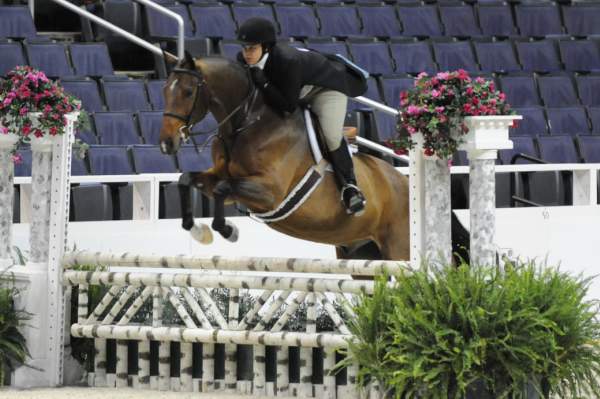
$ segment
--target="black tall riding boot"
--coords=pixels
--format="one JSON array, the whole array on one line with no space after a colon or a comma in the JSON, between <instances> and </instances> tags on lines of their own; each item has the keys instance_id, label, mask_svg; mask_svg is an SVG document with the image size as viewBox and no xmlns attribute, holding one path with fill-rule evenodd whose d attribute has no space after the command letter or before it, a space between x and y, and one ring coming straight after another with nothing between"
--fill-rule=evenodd
<instances>
[{"instance_id":1,"label":"black tall riding boot","mask_svg":"<svg viewBox=\"0 0 600 399\"><path fill-rule=\"evenodd\" d=\"M341 145L334 151L330 151L330 160L332 164L336 181L341 191L341 200L346 208L347 213L357 216L361 215L364 210L366 202L365 197L358 187L353 168L353 162L345 139L342 139Z\"/></svg>"}]
</instances>

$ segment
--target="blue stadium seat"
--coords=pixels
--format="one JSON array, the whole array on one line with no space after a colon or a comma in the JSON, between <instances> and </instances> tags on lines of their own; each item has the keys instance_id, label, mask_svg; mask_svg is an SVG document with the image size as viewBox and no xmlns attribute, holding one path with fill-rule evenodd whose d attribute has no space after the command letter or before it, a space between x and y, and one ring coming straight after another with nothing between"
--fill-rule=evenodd
<instances>
[{"instance_id":1,"label":"blue stadium seat","mask_svg":"<svg viewBox=\"0 0 600 399\"><path fill-rule=\"evenodd\" d=\"M561 40L559 43L561 57L567 71L582 72L600 71L600 49L595 41L589 40Z\"/></svg>"},{"instance_id":2,"label":"blue stadium seat","mask_svg":"<svg viewBox=\"0 0 600 399\"><path fill-rule=\"evenodd\" d=\"M313 38L306 41L306 47L323 53L334 54L340 54L350 59L350 56L345 41L333 41L327 38Z\"/></svg>"},{"instance_id":3,"label":"blue stadium seat","mask_svg":"<svg viewBox=\"0 0 600 399\"><path fill-rule=\"evenodd\" d=\"M232 6L233 16L238 26L242 26L243 22L250 18L259 17L267 19L273 22L277 32L278 30L278 25L271 7L267 5L261 4L244 4L234 3Z\"/></svg>"},{"instance_id":4,"label":"blue stadium seat","mask_svg":"<svg viewBox=\"0 0 600 399\"><path fill-rule=\"evenodd\" d=\"M19 5L20 6L0 6L0 37L7 38L35 38L37 34L33 19L30 11L28 7Z\"/></svg>"},{"instance_id":5,"label":"blue stadium seat","mask_svg":"<svg viewBox=\"0 0 600 399\"><path fill-rule=\"evenodd\" d=\"M180 171L183 173L190 172L203 171L208 169L213 166L210 147L209 147L198 153L193 146L185 145L179 148L179 150L176 155Z\"/></svg>"},{"instance_id":6,"label":"blue stadium seat","mask_svg":"<svg viewBox=\"0 0 600 399\"><path fill-rule=\"evenodd\" d=\"M592 133L596 135L600 135L600 107L588 107L587 112L588 110L588 114L592 127Z\"/></svg>"},{"instance_id":7,"label":"blue stadium seat","mask_svg":"<svg viewBox=\"0 0 600 399\"><path fill-rule=\"evenodd\" d=\"M235 60L237 55L242 49L240 43L236 40L219 40L219 51L221 56L234 60Z\"/></svg>"},{"instance_id":8,"label":"blue stadium seat","mask_svg":"<svg viewBox=\"0 0 600 399\"><path fill-rule=\"evenodd\" d=\"M579 103L573 81L571 76L561 75L541 76L537 78L541 97L544 103L548 107L562 107L575 105L579 105Z\"/></svg>"},{"instance_id":9,"label":"blue stadium seat","mask_svg":"<svg viewBox=\"0 0 600 399\"><path fill-rule=\"evenodd\" d=\"M396 117L392 115L388 114L382 112L374 111L374 115L375 131L377 135L377 140L381 143L396 136Z\"/></svg>"},{"instance_id":10,"label":"blue stadium seat","mask_svg":"<svg viewBox=\"0 0 600 399\"><path fill-rule=\"evenodd\" d=\"M550 134L555 135L569 135L573 136L579 134L590 134L591 132L584 107L578 106L571 106L573 107L547 108L548 122L550 130Z\"/></svg>"},{"instance_id":11,"label":"blue stadium seat","mask_svg":"<svg viewBox=\"0 0 600 399\"><path fill-rule=\"evenodd\" d=\"M389 44L392 57L395 63L395 69L396 73L406 73L417 74L423 71L432 74L436 72L437 68L433 60L433 53L429 41L418 41L410 39L392 39Z\"/></svg>"},{"instance_id":12,"label":"blue stadium seat","mask_svg":"<svg viewBox=\"0 0 600 399\"><path fill-rule=\"evenodd\" d=\"M74 43L69 46L72 61L76 74L82 76L92 76L113 75L114 71L107 47L105 43Z\"/></svg>"},{"instance_id":13,"label":"blue stadium seat","mask_svg":"<svg viewBox=\"0 0 600 399\"><path fill-rule=\"evenodd\" d=\"M481 70L486 72L507 73L520 71L521 68L517 61L513 45L510 41L490 41L492 40L480 41L474 40L473 43L478 60L481 66Z\"/></svg>"},{"instance_id":14,"label":"blue stadium seat","mask_svg":"<svg viewBox=\"0 0 600 399\"><path fill-rule=\"evenodd\" d=\"M355 6L343 5L318 4L315 6L317 15L321 23L321 30L320 34L323 36L333 36L338 37L359 36L361 33L361 24Z\"/></svg>"},{"instance_id":15,"label":"blue stadium seat","mask_svg":"<svg viewBox=\"0 0 600 399\"><path fill-rule=\"evenodd\" d=\"M132 147L132 153L134 166L136 173L176 173L177 171L176 165L174 157L170 155L162 154L159 146L147 145L136 145Z\"/></svg>"},{"instance_id":16,"label":"blue stadium seat","mask_svg":"<svg viewBox=\"0 0 600 399\"><path fill-rule=\"evenodd\" d=\"M93 128L90 129L76 132L76 138L89 145L95 145L99 144L98 138L95 134L93 130Z\"/></svg>"},{"instance_id":17,"label":"blue stadium seat","mask_svg":"<svg viewBox=\"0 0 600 399\"><path fill-rule=\"evenodd\" d=\"M589 106L596 107L600 106L600 75L584 75L576 77L576 81L580 99L583 105Z\"/></svg>"},{"instance_id":18,"label":"blue stadium seat","mask_svg":"<svg viewBox=\"0 0 600 399\"><path fill-rule=\"evenodd\" d=\"M73 76L73 71L67 58L65 45L60 43L26 43L25 47L28 57L31 66L44 72L48 77L58 77Z\"/></svg>"},{"instance_id":19,"label":"blue stadium seat","mask_svg":"<svg viewBox=\"0 0 600 399\"><path fill-rule=\"evenodd\" d=\"M470 41L460 41L456 42L452 41L441 40L439 41L433 41L432 45L436 61L441 71L450 71L462 69L472 72L480 71L476 59Z\"/></svg>"},{"instance_id":20,"label":"blue stadium seat","mask_svg":"<svg viewBox=\"0 0 600 399\"><path fill-rule=\"evenodd\" d=\"M397 17L396 11L394 7L390 5L371 4L373 5L361 5L356 8L362 21L363 29L362 31L363 35L373 37L385 37L387 38L401 35L401 27L400 22Z\"/></svg>"},{"instance_id":21,"label":"blue stadium seat","mask_svg":"<svg viewBox=\"0 0 600 399\"><path fill-rule=\"evenodd\" d=\"M66 78L61 80L61 84L67 93L71 94L82 101L82 108L88 112L92 112L103 111L103 104L97 84L94 80L88 79L75 78L71 79Z\"/></svg>"},{"instance_id":22,"label":"blue stadium seat","mask_svg":"<svg viewBox=\"0 0 600 399\"><path fill-rule=\"evenodd\" d=\"M191 130L193 133L202 134L202 132L207 132L207 133L212 131L216 128L218 124L214 117L212 113L208 113L202 120L194 125ZM197 137L195 139L197 143L202 143L209 137Z\"/></svg>"},{"instance_id":23,"label":"blue stadium seat","mask_svg":"<svg viewBox=\"0 0 600 399\"><path fill-rule=\"evenodd\" d=\"M381 97L379 91L378 84L376 78L371 76L367 80L368 85L367 90L363 95L365 97L373 100L379 102L381 101ZM348 110L350 111L370 109L368 106L362 104L354 101L349 100L348 105Z\"/></svg>"},{"instance_id":24,"label":"blue stadium seat","mask_svg":"<svg viewBox=\"0 0 600 399\"><path fill-rule=\"evenodd\" d=\"M80 158L76 155L75 154L72 156L71 163L71 175L76 176L84 176L89 174L89 173L85 160Z\"/></svg>"},{"instance_id":25,"label":"blue stadium seat","mask_svg":"<svg viewBox=\"0 0 600 399\"><path fill-rule=\"evenodd\" d=\"M522 65L524 71L535 72L542 72L544 73L560 71L562 69L558 52L554 40L526 41L521 41L519 40L515 42L521 65Z\"/></svg>"},{"instance_id":26,"label":"blue stadium seat","mask_svg":"<svg viewBox=\"0 0 600 399\"><path fill-rule=\"evenodd\" d=\"M588 163L600 163L600 136L578 136L576 139L581 157L583 162Z\"/></svg>"},{"instance_id":27,"label":"blue stadium seat","mask_svg":"<svg viewBox=\"0 0 600 399\"><path fill-rule=\"evenodd\" d=\"M17 66L27 64L20 42L2 41L0 44L0 54L2 54L2 57L0 57L0 76L4 76L13 69Z\"/></svg>"},{"instance_id":28,"label":"blue stadium seat","mask_svg":"<svg viewBox=\"0 0 600 399\"><path fill-rule=\"evenodd\" d=\"M145 144L159 145L160 130L162 126L163 114L161 111L146 111L138 113L138 121L141 135L144 140Z\"/></svg>"},{"instance_id":29,"label":"blue stadium seat","mask_svg":"<svg viewBox=\"0 0 600 399\"><path fill-rule=\"evenodd\" d=\"M562 7L565 27L569 34L582 37L590 35L596 35L600 34L600 24L597 22L600 21L600 3L596 2L592 3L580 2L573 2L573 5L566 5Z\"/></svg>"},{"instance_id":30,"label":"blue stadium seat","mask_svg":"<svg viewBox=\"0 0 600 399\"><path fill-rule=\"evenodd\" d=\"M482 33L480 28L477 24L474 11L472 5L458 4L440 4L439 7L440 15L446 36L467 37L480 36Z\"/></svg>"},{"instance_id":31,"label":"blue stadium seat","mask_svg":"<svg viewBox=\"0 0 600 399\"><path fill-rule=\"evenodd\" d=\"M579 163L580 159L573 141L573 137L569 136L540 136L536 139L538 146L541 159L549 163Z\"/></svg>"},{"instance_id":32,"label":"blue stadium seat","mask_svg":"<svg viewBox=\"0 0 600 399\"><path fill-rule=\"evenodd\" d=\"M510 5L502 1L489 4L483 4L480 0L477 6L477 8L480 25L484 35L489 36L506 37L513 36L517 33Z\"/></svg>"},{"instance_id":33,"label":"blue stadium seat","mask_svg":"<svg viewBox=\"0 0 600 399\"><path fill-rule=\"evenodd\" d=\"M541 2L537 3L525 3L516 5L515 10L516 20L522 36L529 36L542 37L550 35L559 35L563 33L559 7L556 3L546 2Z\"/></svg>"},{"instance_id":34,"label":"blue stadium seat","mask_svg":"<svg viewBox=\"0 0 600 399\"><path fill-rule=\"evenodd\" d=\"M90 171L92 175L127 175L134 174L134 172L127 147L123 146L89 146L88 155L90 166Z\"/></svg>"},{"instance_id":35,"label":"blue stadium seat","mask_svg":"<svg viewBox=\"0 0 600 399\"><path fill-rule=\"evenodd\" d=\"M92 221L113 220L113 204L111 192L109 186L105 184L87 184L78 186L71 187L71 196L70 221Z\"/></svg>"},{"instance_id":36,"label":"blue stadium seat","mask_svg":"<svg viewBox=\"0 0 600 399\"><path fill-rule=\"evenodd\" d=\"M511 138L513 145L513 149L501 150L498 153L499 157L504 165L517 164L525 164L532 163L528 160L517 156L522 154L536 158L540 158L534 142L533 137L525 136L515 136Z\"/></svg>"},{"instance_id":37,"label":"blue stadium seat","mask_svg":"<svg viewBox=\"0 0 600 399\"><path fill-rule=\"evenodd\" d=\"M438 16L437 7L434 5L418 5L410 6L400 5L398 8L398 14L403 27L403 34L409 36L433 37L443 35L442 26Z\"/></svg>"},{"instance_id":38,"label":"blue stadium seat","mask_svg":"<svg viewBox=\"0 0 600 399\"><path fill-rule=\"evenodd\" d=\"M371 74L390 74L394 72L394 66L390 56L387 44L383 42L374 42L369 40L349 39L347 42L353 59L356 64L366 70Z\"/></svg>"},{"instance_id":39,"label":"blue stadium seat","mask_svg":"<svg viewBox=\"0 0 600 399\"><path fill-rule=\"evenodd\" d=\"M140 111L149 111L150 109L146 94L145 85L142 80L103 80L102 85L108 110L113 111L129 111L133 112Z\"/></svg>"},{"instance_id":40,"label":"blue stadium seat","mask_svg":"<svg viewBox=\"0 0 600 399\"><path fill-rule=\"evenodd\" d=\"M508 103L515 107L528 107L541 105L541 101L538 94L536 83L532 74L527 74L519 74L507 76L501 76L499 80L502 90L506 95Z\"/></svg>"},{"instance_id":41,"label":"blue stadium seat","mask_svg":"<svg viewBox=\"0 0 600 399\"><path fill-rule=\"evenodd\" d=\"M150 103L152 105L152 109L156 111L160 111L164 110L164 103L163 88L167 80L148 80L147 83L147 89L149 97Z\"/></svg>"},{"instance_id":42,"label":"blue stadium seat","mask_svg":"<svg viewBox=\"0 0 600 399\"><path fill-rule=\"evenodd\" d=\"M317 19L313 9L310 6L302 4L291 4L287 5L275 5L274 7L277 18L281 27L281 37L311 37L318 36L319 32L319 28Z\"/></svg>"},{"instance_id":43,"label":"blue stadium seat","mask_svg":"<svg viewBox=\"0 0 600 399\"><path fill-rule=\"evenodd\" d=\"M21 157L21 162L14 165L14 176L17 177L31 176L32 162L32 153L30 149L19 149L15 152Z\"/></svg>"},{"instance_id":44,"label":"blue stadium seat","mask_svg":"<svg viewBox=\"0 0 600 399\"><path fill-rule=\"evenodd\" d=\"M196 27L196 36L204 36L214 38L234 39L236 35L236 25L229 9L221 4L207 4L205 5L194 5L190 7L190 12Z\"/></svg>"},{"instance_id":45,"label":"blue stadium seat","mask_svg":"<svg viewBox=\"0 0 600 399\"><path fill-rule=\"evenodd\" d=\"M159 13L158 11L145 6L148 35L154 39L168 39L177 38L178 34L178 24L174 19L166 15ZM163 6L182 17L184 21L184 32L186 37L193 37L192 24L190 20L186 6L182 4L175 4Z\"/></svg>"},{"instance_id":46,"label":"blue stadium seat","mask_svg":"<svg viewBox=\"0 0 600 399\"><path fill-rule=\"evenodd\" d=\"M400 93L403 91L409 91L414 87L414 83L415 79L410 76L385 76L381 78L384 98L388 106L395 108L398 108L400 104Z\"/></svg>"},{"instance_id":47,"label":"blue stadium seat","mask_svg":"<svg viewBox=\"0 0 600 399\"><path fill-rule=\"evenodd\" d=\"M517 128L510 128L510 136L528 136L533 137L537 135L541 135L548 134L548 129L546 117L544 113L544 109L541 107L526 107L524 108L515 108L515 112L519 115L522 115L523 119L517 122Z\"/></svg>"},{"instance_id":48,"label":"blue stadium seat","mask_svg":"<svg viewBox=\"0 0 600 399\"><path fill-rule=\"evenodd\" d=\"M101 145L122 145L141 144L142 142L133 118L133 115L129 112L98 112L93 115L97 134Z\"/></svg>"}]
</instances>

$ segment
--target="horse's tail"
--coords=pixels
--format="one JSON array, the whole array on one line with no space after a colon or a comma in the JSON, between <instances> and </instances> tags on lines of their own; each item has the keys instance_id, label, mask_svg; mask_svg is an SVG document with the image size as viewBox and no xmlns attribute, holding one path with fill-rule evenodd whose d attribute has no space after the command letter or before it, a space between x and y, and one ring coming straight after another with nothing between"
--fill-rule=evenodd
<instances>
[{"instance_id":1,"label":"horse's tail","mask_svg":"<svg viewBox=\"0 0 600 399\"><path fill-rule=\"evenodd\" d=\"M459 220L455 213L452 210L451 223L452 249L454 261L457 265L464 262L469 264L469 260L470 236L469 232L462 224Z\"/></svg>"}]
</instances>

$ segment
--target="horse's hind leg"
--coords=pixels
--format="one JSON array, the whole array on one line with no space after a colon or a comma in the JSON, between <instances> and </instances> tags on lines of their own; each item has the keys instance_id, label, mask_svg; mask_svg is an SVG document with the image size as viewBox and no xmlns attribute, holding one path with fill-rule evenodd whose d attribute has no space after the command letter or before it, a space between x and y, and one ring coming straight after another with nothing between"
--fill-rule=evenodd
<instances>
[{"instance_id":1,"label":"horse's hind leg","mask_svg":"<svg viewBox=\"0 0 600 399\"><path fill-rule=\"evenodd\" d=\"M178 186L180 197L180 201L182 216L182 228L190 232L191 236L196 240L204 244L210 244L213 240L212 232L208 226L204 224L200 224L198 225L194 222L191 186L192 186L195 177L189 173L182 173L178 182Z\"/></svg>"},{"instance_id":2,"label":"horse's hind leg","mask_svg":"<svg viewBox=\"0 0 600 399\"><path fill-rule=\"evenodd\" d=\"M221 234L221 236L231 242L236 242L238 238L239 234L237 227L233 224L227 221L225 218L224 204L226 199L232 192L232 187L230 183L226 181L220 181L215 187L213 191L214 205L214 216L212 224L213 229Z\"/></svg>"}]
</instances>

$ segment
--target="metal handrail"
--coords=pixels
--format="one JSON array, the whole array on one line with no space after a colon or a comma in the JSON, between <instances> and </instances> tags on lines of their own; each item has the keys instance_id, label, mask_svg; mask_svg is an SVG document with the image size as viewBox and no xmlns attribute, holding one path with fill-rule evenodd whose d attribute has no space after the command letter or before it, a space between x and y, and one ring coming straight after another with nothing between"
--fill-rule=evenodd
<instances>
[{"instance_id":1,"label":"metal handrail","mask_svg":"<svg viewBox=\"0 0 600 399\"><path fill-rule=\"evenodd\" d=\"M178 15L167 9L148 0L137 0L146 4L153 3L151 7L163 9L164 13L170 16L175 16L180 26L180 30L178 40L178 53L179 57L162 50L160 47L153 44L132 34L121 28L95 15L88 11L73 4L66 0L52 0L56 3L83 17L88 19L113 32L154 53L162 57L163 56L170 57L173 61L177 61L179 59L183 59L184 51L183 19Z\"/></svg>"},{"instance_id":2,"label":"metal handrail","mask_svg":"<svg viewBox=\"0 0 600 399\"><path fill-rule=\"evenodd\" d=\"M184 56L185 46L185 36L184 21L182 17L176 13L150 0L134 0L149 7L153 9L162 14L175 19L178 25L177 54L179 60L183 60Z\"/></svg>"}]
</instances>

